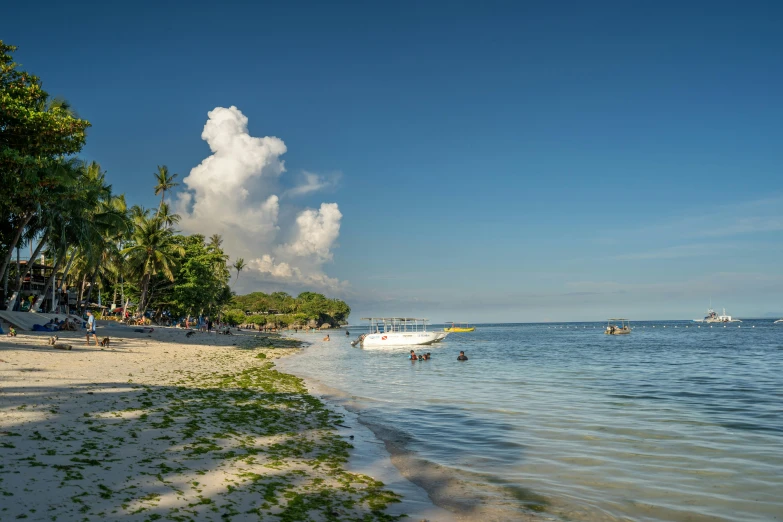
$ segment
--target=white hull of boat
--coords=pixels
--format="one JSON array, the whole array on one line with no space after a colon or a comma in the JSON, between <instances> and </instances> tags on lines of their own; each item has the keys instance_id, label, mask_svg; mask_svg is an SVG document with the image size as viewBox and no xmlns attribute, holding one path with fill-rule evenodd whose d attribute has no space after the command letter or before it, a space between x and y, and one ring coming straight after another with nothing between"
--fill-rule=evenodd
<instances>
[{"instance_id":1,"label":"white hull of boat","mask_svg":"<svg viewBox=\"0 0 783 522\"><path fill-rule=\"evenodd\" d=\"M779 323L783 323L783 319L778 319L780 320L777 320L773 323L775 324Z\"/></svg>"},{"instance_id":2,"label":"white hull of boat","mask_svg":"<svg viewBox=\"0 0 783 522\"><path fill-rule=\"evenodd\" d=\"M362 342L363 348L379 348L405 346L415 346L428 345L439 341L445 338L444 332L437 332L424 331L420 332L399 332L377 333L366 335Z\"/></svg>"}]
</instances>

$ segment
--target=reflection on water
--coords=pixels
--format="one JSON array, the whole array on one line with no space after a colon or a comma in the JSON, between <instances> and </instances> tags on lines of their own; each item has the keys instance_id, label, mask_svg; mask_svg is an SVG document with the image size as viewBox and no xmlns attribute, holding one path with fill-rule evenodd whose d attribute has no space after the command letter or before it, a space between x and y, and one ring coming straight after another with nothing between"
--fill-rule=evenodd
<instances>
[{"instance_id":1,"label":"reflection on water","mask_svg":"<svg viewBox=\"0 0 783 522\"><path fill-rule=\"evenodd\" d=\"M631 336L603 336L600 324L491 325L479 327L475 333L451 334L444 343L427 348L433 360L412 363L406 359L407 350L373 351L351 348L344 336L334 335L331 344L301 334L314 344L300 355L280 363L283 368L349 393L362 407L364 419L404 433L406 449L459 475L490 503L502 504L501 520L532 509L544 509L550 517L575 520L769 521L782 518L783 500L783 325L773 326L771 321L744 321L741 328L699 328L687 323L637 323ZM462 363L455 361L459 350L465 350L470 360ZM499 484L508 498L497 500Z\"/></svg>"}]
</instances>

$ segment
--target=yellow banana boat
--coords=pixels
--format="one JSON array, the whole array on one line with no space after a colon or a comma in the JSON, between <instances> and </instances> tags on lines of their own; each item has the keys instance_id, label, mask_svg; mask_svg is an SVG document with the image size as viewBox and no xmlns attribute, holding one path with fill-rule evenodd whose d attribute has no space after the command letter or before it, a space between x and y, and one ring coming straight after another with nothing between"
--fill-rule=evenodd
<instances>
[{"instance_id":1,"label":"yellow banana boat","mask_svg":"<svg viewBox=\"0 0 783 522\"><path fill-rule=\"evenodd\" d=\"M453 326L444 328L444 332L471 332L475 331L475 327L470 326L466 323L451 323Z\"/></svg>"}]
</instances>

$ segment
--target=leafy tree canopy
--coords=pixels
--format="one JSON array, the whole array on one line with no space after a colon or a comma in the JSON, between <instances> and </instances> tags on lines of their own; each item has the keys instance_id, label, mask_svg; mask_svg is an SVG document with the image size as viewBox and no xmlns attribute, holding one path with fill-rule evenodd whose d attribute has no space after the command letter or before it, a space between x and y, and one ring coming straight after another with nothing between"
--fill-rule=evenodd
<instances>
[{"instance_id":1,"label":"leafy tree canopy","mask_svg":"<svg viewBox=\"0 0 783 522\"><path fill-rule=\"evenodd\" d=\"M271 312L282 314L293 314L299 318L334 324L344 323L347 319L351 310L349 305L341 300L328 298L322 294L311 292L304 292L295 298L284 292L275 292L271 294L260 292L255 292L242 296L235 296L227 307L236 310L241 310L254 314L262 313L267 314Z\"/></svg>"},{"instance_id":2,"label":"leafy tree canopy","mask_svg":"<svg viewBox=\"0 0 783 522\"><path fill-rule=\"evenodd\" d=\"M75 117L66 103L60 100L50 100L47 92L43 90L41 80L36 76L19 69L19 64L13 61L12 53L18 48L6 44L0 39L0 171L3 175L18 174L24 169L46 167L52 159L58 156L74 154L80 151L85 141L85 131L91 124L87 121Z\"/></svg>"}]
</instances>

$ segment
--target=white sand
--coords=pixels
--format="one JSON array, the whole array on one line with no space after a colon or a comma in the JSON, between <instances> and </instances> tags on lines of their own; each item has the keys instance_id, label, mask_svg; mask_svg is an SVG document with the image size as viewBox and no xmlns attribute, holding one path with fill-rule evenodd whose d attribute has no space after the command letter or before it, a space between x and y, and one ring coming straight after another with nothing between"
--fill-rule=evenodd
<instances>
[{"instance_id":1,"label":"white sand","mask_svg":"<svg viewBox=\"0 0 783 522\"><path fill-rule=\"evenodd\" d=\"M281 511L294 493L315 495L317 481L323 481L329 491L350 488L340 499L359 499L371 486L357 474L336 475L306 452L309 444L332 440L331 432L306 425L294 427L265 424L265 436L244 424L216 418L244 411L241 400L224 409L214 407L224 391L213 388L207 401L202 395L204 382L214 383L289 352L292 348L262 349L269 359L257 359L258 350L243 349L243 345L257 342L256 334L228 336L198 333L186 338L186 330L156 328L153 333L136 333L133 327L105 324L98 327L98 338L111 337L110 348L86 346L83 333L61 332L59 342L73 345L71 352L47 347L48 334L20 332L17 338L1 337L0 349L0 521L25 516L27 520L107 520L121 518L131 520L263 520ZM352 458L365 471L388 465L367 436L360 436ZM264 412L310 407L300 393L268 399ZM330 503L330 516L345 520L370 513L366 503ZM445 521L450 516L418 497L412 510ZM305 454L282 458L274 456L290 442L305 449ZM324 512L309 512L315 520L324 519ZM264 386L259 380L252 389ZM268 420L258 417L259 426Z\"/></svg>"}]
</instances>

